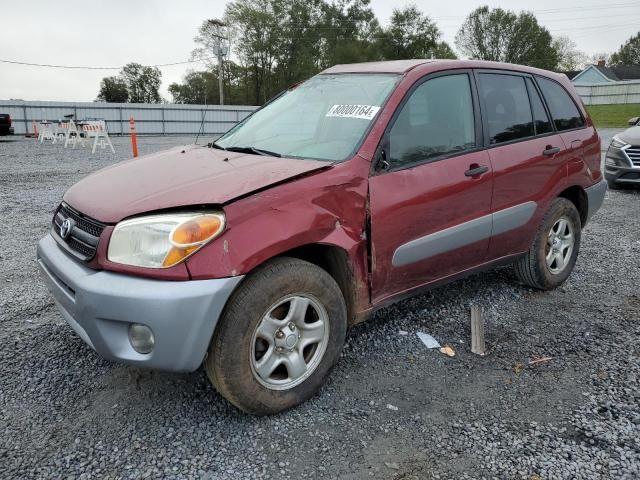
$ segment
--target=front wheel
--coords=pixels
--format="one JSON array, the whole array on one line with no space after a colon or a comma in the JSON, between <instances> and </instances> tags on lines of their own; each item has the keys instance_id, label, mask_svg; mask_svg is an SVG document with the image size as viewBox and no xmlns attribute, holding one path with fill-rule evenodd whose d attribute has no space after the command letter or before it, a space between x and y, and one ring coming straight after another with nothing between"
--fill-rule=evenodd
<instances>
[{"instance_id":1,"label":"front wheel","mask_svg":"<svg viewBox=\"0 0 640 480\"><path fill-rule=\"evenodd\" d=\"M225 398L242 410L257 415L276 413L292 407L311 397L325 382L331 369L339 357L346 335L347 316L344 298L338 285L326 271L308 262L291 258L278 258L258 269L245 280L231 298L212 340L205 365L208 376L215 387Z\"/></svg>"},{"instance_id":2,"label":"front wheel","mask_svg":"<svg viewBox=\"0 0 640 480\"><path fill-rule=\"evenodd\" d=\"M524 283L532 287L545 290L553 289L560 285L566 280L573 269L578 255L581 237L581 222L579 214L574 204L569 200L562 198L556 198L552 203L543 220L529 251L515 263L515 272L519 279Z\"/></svg>"}]
</instances>

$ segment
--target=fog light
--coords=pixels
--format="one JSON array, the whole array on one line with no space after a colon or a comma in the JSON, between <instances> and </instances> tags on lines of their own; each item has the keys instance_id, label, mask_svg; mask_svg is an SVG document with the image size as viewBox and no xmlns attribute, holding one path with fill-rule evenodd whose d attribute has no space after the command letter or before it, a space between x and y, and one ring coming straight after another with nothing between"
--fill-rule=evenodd
<instances>
[{"instance_id":1,"label":"fog light","mask_svg":"<svg viewBox=\"0 0 640 480\"><path fill-rule=\"evenodd\" d=\"M131 345L138 353L147 354L153 350L155 342L153 333L149 327L139 324L131 324L128 332Z\"/></svg>"}]
</instances>

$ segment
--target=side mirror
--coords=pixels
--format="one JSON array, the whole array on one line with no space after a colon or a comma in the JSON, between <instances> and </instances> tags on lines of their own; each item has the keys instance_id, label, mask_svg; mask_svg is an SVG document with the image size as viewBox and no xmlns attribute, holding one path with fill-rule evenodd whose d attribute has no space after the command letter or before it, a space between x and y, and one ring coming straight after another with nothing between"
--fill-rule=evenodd
<instances>
[{"instance_id":1,"label":"side mirror","mask_svg":"<svg viewBox=\"0 0 640 480\"><path fill-rule=\"evenodd\" d=\"M375 169L385 171L389 169L390 165L389 157L390 145L389 137L385 137L380 146L376 158L376 162Z\"/></svg>"},{"instance_id":2,"label":"side mirror","mask_svg":"<svg viewBox=\"0 0 640 480\"><path fill-rule=\"evenodd\" d=\"M628 120L628 124L631 126L633 126L640 125L640 117L633 117Z\"/></svg>"}]
</instances>

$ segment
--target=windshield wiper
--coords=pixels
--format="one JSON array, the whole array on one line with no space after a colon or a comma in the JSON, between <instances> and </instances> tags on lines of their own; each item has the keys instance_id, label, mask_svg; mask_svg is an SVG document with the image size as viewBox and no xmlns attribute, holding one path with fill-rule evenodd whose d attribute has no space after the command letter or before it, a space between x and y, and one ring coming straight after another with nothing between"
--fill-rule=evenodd
<instances>
[{"instance_id":1,"label":"windshield wiper","mask_svg":"<svg viewBox=\"0 0 640 480\"><path fill-rule=\"evenodd\" d=\"M215 142L212 142L207 145L211 148L214 148L224 150L228 150L224 147L223 147Z\"/></svg>"},{"instance_id":2,"label":"windshield wiper","mask_svg":"<svg viewBox=\"0 0 640 480\"><path fill-rule=\"evenodd\" d=\"M251 153L259 155L267 156L271 156L280 158L283 156L279 153L267 150L255 148L250 146L242 147L234 146L236 147L229 147L225 149L228 151L244 153Z\"/></svg>"}]
</instances>

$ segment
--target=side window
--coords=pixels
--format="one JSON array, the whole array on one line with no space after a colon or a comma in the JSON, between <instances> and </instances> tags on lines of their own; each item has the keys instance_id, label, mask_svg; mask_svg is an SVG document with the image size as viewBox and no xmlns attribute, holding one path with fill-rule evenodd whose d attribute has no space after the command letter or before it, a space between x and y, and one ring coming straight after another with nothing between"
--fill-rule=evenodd
<instances>
[{"instance_id":1,"label":"side window","mask_svg":"<svg viewBox=\"0 0 640 480\"><path fill-rule=\"evenodd\" d=\"M427 81L416 88L402 108L390 132L390 161L392 168L474 148L476 144L473 102L469 77L467 74L454 74L435 78Z\"/></svg>"},{"instance_id":2,"label":"side window","mask_svg":"<svg viewBox=\"0 0 640 480\"><path fill-rule=\"evenodd\" d=\"M533 136L534 132L531 110L525 84L524 77L514 75L481 73L479 77L479 88L481 101L486 114L491 145Z\"/></svg>"},{"instance_id":3,"label":"side window","mask_svg":"<svg viewBox=\"0 0 640 480\"><path fill-rule=\"evenodd\" d=\"M535 130L535 134L539 135L552 132L552 126L539 94L532 81L530 78L526 78L526 82L534 118Z\"/></svg>"},{"instance_id":4,"label":"side window","mask_svg":"<svg viewBox=\"0 0 640 480\"><path fill-rule=\"evenodd\" d=\"M582 127L586 124L578 108L570 96L562 86L555 82L541 77L537 77L538 82L549 107L555 125L557 130L565 130Z\"/></svg>"}]
</instances>

